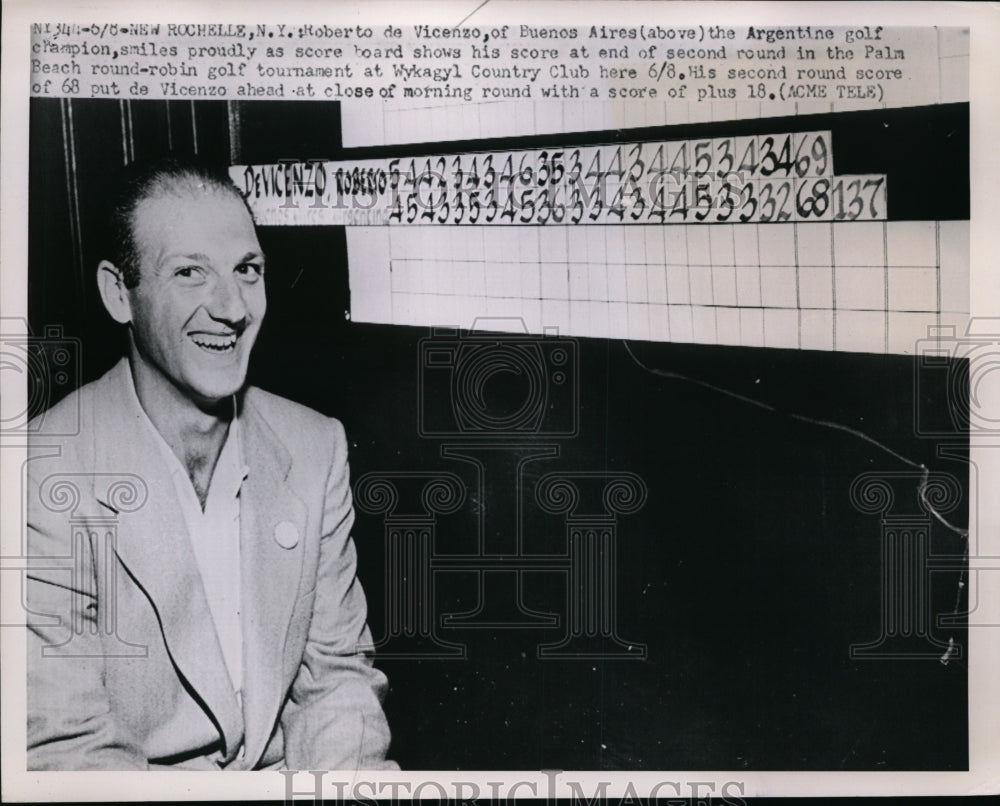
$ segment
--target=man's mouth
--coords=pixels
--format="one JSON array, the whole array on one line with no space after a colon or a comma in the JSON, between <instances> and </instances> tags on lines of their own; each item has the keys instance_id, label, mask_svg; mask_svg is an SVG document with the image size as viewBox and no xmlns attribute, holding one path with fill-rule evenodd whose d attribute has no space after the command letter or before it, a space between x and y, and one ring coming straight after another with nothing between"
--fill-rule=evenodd
<instances>
[{"instance_id":1,"label":"man's mouth","mask_svg":"<svg viewBox=\"0 0 1000 806\"><path fill-rule=\"evenodd\" d=\"M235 333L217 334L200 332L189 334L193 342L201 348L210 352L217 353L224 353L234 351L238 337Z\"/></svg>"}]
</instances>

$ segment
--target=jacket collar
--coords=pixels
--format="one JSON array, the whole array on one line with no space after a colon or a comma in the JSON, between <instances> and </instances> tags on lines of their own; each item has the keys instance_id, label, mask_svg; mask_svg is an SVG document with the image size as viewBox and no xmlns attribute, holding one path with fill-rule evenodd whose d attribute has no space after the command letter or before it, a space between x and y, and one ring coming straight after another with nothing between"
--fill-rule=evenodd
<instances>
[{"instance_id":1,"label":"jacket collar","mask_svg":"<svg viewBox=\"0 0 1000 806\"><path fill-rule=\"evenodd\" d=\"M283 671L286 638L293 608L298 595L303 562L307 515L306 507L287 480L293 463L290 454L248 396L244 396L241 428L244 456L248 469L241 499L241 568L243 587L244 712L246 719L246 763L251 766L259 760L274 729L287 687ZM279 542L282 530L299 536L294 546Z\"/></svg>"},{"instance_id":2,"label":"jacket collar","mask_svg":"<svg viewBox=\"0 0 1000 806\"><path fill-rule=\"evenodd\" d=\"M119 513L116 553L155 606L170 653L182 675L215 719L223 739L226 762L235 758L245 731L245 767L252 767L261 756L276 722L285 686L282 681L283 647L302 569L303 540L289 550L275 540L277 525L288 522L304 535L306 507L286 482L293 462L289 452L253 404L241 402L240 442L248 473L241 492L241 572L243 581L242 614L244 680L243 715L233 692L199 572L167 466L150 438L148 421L136 398L128 360L123 358L96 387L94 431L96 468L140 476L150 493L144 505L132 512L120 512L108 496L97 495L102 504Z\"/></svg>"}]
</instances>

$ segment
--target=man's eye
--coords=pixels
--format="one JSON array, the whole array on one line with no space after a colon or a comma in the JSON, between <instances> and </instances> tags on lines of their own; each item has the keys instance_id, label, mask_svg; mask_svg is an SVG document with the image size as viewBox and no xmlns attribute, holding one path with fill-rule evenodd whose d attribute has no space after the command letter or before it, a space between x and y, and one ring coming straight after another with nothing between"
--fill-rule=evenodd
<instances>
[{"instance_id":1,"label":"man's eye","mask_svg":"<svg viewBox=\"0 0 1000 806\"><path fill-rule=\"evenodd\" d=\"M182 267L178 267L174 272L174 276L186 279L196 278L200 273L200 267L196 266L184 266Z\"/></svg>"},{"instance_id":2,"label":"man's eye","mask_svg":"<svg viewBox=\"0 0 1000 806\"><path fill-rule=\"evenodd\" d=\"M245 263L237 265L236 270L237 274L243 275L250 279L254 280L262 276L264 270L262 265L254 263Z\"/></svg>"}]
</instances>

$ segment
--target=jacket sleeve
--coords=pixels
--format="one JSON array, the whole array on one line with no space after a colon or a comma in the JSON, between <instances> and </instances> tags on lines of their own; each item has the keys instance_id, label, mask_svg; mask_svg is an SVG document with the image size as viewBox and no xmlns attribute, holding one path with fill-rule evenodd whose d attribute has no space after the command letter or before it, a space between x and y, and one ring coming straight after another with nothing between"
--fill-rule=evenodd
<instances>
[{"instance_id":1,"label":"jacket sleeve","mask_svg":"<svg viewBox=\"0 0 1000 806\"><path fill-rule=\"evenodd\" d=\"M371 654L372 640L367 624L366 599L356 575L356 551L350 532L354 519L347 456L347 441L341 423L332 419L333 457L326 484L315 597L305 651L281 719L284 736L286 768L295 769L398 769L395 763L385 760L391 737L381 703L388 685L384 674L373 667Z\"/></svg>"},{"instance_id":2,"label":"jacket sleeve","mask_svg":"<svg viewBox=\"0 0 1000 806\"><path fill-rule=\"evenodd\" d=\"M29 470L27 497L27 541L28 567L24 592L27 615L27 766L28 770L137 770L149 768L141 746L117 720L112 712L104 686L104 651L99 626L102 611L88 529L74 539L68 514L45 505L34 473ZM46 463L38 458L28 466Z\"/></svg>"}]
</instances>

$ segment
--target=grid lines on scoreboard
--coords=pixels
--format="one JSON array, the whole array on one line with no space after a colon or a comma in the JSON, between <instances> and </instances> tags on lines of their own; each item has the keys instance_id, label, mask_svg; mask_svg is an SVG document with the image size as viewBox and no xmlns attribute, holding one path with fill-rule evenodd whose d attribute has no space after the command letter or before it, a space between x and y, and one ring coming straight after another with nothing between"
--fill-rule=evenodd
<instances>
[{"instance_id":1,"label":"grid lines on scoreboard","mask_svg":"<svg viewBox=\"0 0 1000 806\"><path fill-rule=\"evenodd\" d=\"M474 317L520 318L531 333L554 327L564 334L595 337L868 352L908 352L929 326L963 321L967 311L967 222L875 222L655 227L605 227L576 230L521 227L510 229L478 228L452 230L453 237L440 239L435 228L390 228L385 257L389 260L389 319L398 324L468 326Z\"/></svg>"}]
</instances>

